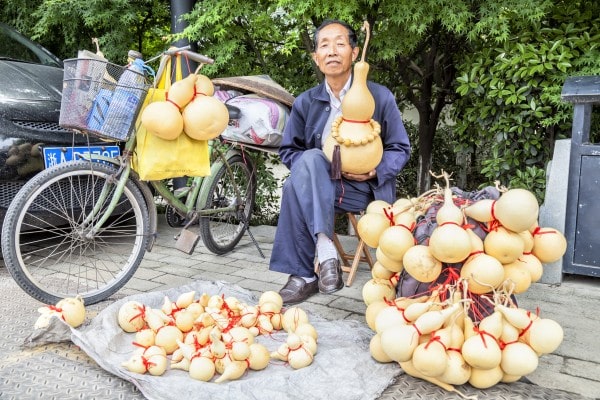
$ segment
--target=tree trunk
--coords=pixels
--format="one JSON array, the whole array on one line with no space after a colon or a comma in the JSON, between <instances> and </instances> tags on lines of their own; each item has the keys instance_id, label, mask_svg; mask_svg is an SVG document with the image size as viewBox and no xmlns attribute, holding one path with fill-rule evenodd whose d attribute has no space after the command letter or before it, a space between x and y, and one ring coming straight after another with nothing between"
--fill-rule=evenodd
<instances>
[{"instance_id":1,"label":"tree trunk","mask_svg":"<svg viewBox=\"0 0 600 400\"><path fill-rule=\"evenodd\" d=\"M433 141L436 131L437 121L431 121L431 113L426 108L425 110L419 110L420 119L418 132L419 140L419 146L417 178L417 193L420 194L428 190L431 184L431 176L429 172L431 168L432 160Z\"/></svg>"}]
</instances>

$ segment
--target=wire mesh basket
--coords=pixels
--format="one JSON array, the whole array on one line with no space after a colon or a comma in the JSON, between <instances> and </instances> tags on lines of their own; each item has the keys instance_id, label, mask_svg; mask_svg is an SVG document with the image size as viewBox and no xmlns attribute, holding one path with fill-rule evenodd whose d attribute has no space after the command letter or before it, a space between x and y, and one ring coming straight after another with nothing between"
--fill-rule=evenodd
<instances>
[{"instance_id":1,"label":"wire mesh basket","mask_svg":"<svg viewBox=\"0 0 600 400\"><path fill-rule=\"evenodd\" d=\"M104 60L89 58L76 58L64 60L64 66L63 89L59 122L60 126L95 135L104 139L120 141L126 141L130 136L150 85L143 74L133 69L113 64Z\"/></svg>"}]
</instances>

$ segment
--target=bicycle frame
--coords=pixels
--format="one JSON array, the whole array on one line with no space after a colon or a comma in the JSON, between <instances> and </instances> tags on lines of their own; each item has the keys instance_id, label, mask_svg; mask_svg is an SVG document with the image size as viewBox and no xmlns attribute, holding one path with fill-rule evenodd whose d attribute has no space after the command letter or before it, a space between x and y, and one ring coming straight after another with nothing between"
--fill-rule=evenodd
<instances>
[{"instance_id":1,"label":"bicycle frame","mask_svg":"<svg viewBox=\"0 0 600 400\"><path fill-rule=\"evenodd\" d=\"M124 187L131 174L131 156L136 145L136 132L134 132L126 143L123 154L120 158L116 159L100 156L91 156L89 161L104 161L119 166L118 179L113 183L107 183L101 192L94 208L82 223L87 226L93 221L95 222L92 228L87 234L89 238L99 231L115 209ZM196 209L197 201L204 181L211 177L192 177L191 191L184 202L171 191L167 185L168 180L154 181L149 182L159 195L181 214L190 219L226 212L236 211L241 201L239 187L233 187L237 199L230 206L200 210ZM227 168L228 174L234 175L227 161L228 156L235 152L242 154L243 150L233 149L234 143L224 153L219 147L216 140L211 140L209 144L209 151L211 162L219 158ZM108 195L115 184L117 185L109 204L97 220L98 214L107 200Z\"/></svg>"}]
</instances>

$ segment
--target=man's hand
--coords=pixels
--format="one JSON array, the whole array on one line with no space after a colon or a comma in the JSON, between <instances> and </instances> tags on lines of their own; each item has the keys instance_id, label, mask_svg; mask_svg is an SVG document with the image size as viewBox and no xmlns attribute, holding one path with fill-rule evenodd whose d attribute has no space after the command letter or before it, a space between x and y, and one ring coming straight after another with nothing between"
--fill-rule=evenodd
<instances>
[{"instance_id":1,"label":"man's hand","mask_svg":"<svg viewBox=\"0 0 600 400\"><path fill-rule=\"evenodd\" d=\"M356 174L344 172L342 172L342 176L347 179L349 180L360 181L365 181L374 178L376 175L376 171L374 168L373 170L367 173L363 174Z\"/></svg>"}]
</instances>

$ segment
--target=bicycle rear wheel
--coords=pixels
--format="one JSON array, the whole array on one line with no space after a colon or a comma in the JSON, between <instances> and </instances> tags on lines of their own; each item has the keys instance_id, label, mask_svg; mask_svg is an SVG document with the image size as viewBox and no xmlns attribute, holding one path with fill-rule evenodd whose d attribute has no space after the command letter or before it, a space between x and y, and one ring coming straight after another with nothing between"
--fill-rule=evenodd
<instances>
[{"instance_id":1,"label":"bicycle rear wheel","mask_svg":"<svg viewBox=\"0 0 600 400\"><path fill-rule=\"evenodd\" d=\"M242 157L239 153L227 158L227 165L219 160L213 167L212 177L206 179L204 184L208 185L206 190L202 188L197 207L201 214L199 222L201 237L205 246L212 252L216 254L224 254L232 250L240 241L248 226L255 201L256 177L254 173L254 169L249 157ZM231 208L231 211L210 213L202 215L202 210L213 210L220 208ZM236 187L239 192L239 200L236 195ZM226 166L230 166L231 174Z\"/></svg>"},{"instance_id":2,"label":"bicycle rear wheel","mask_svg":"<svg viewBox=\"0 0 600 400\"><path fill-rule=\"evenodd\" d=\"M125 285L135 272L144 255L149 232L149 221L148 210L142 193L131 180L127 182L116 207L109 219L98 232L93 232L92 228L96 221L104 215L117 183L113 178L117 170L114 166L82 161L61 164L41 172L23 186L8 208L2 230L2 249L6 267L19 286L31 296L44 303L54 304L62 298L81 295L87 305L104 300ZM103 203L99 204L99 194L106 185L111 190ZM94 206L100 206L100 211L92 216Z\"/></svg>"}]
</instances>

